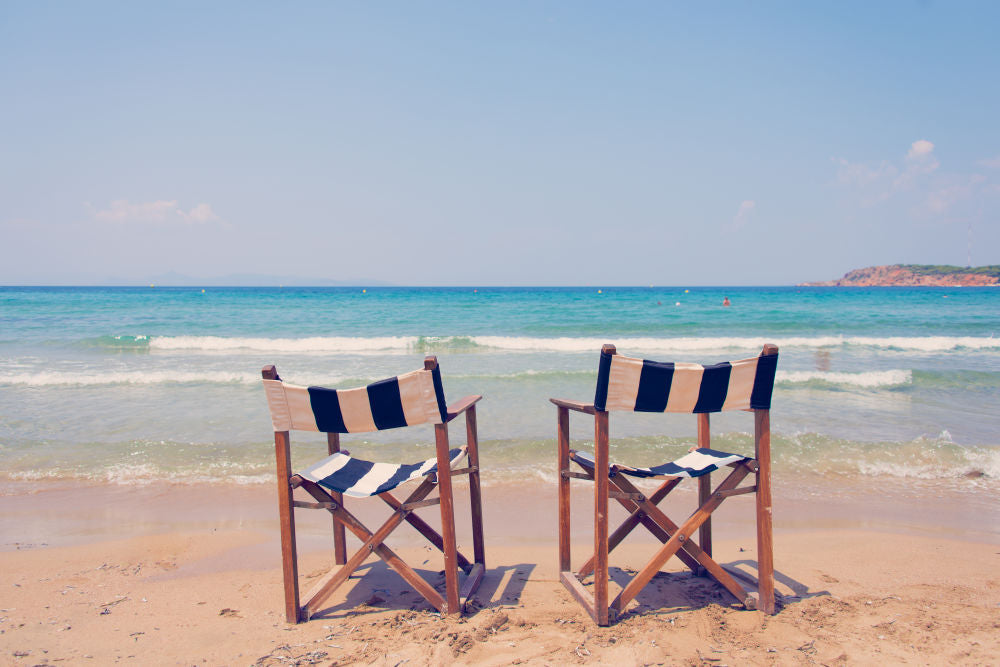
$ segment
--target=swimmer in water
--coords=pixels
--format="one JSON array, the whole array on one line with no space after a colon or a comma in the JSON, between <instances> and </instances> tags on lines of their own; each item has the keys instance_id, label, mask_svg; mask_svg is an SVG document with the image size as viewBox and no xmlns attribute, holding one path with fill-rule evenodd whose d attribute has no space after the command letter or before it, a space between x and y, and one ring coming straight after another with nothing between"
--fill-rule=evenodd
<instances>
[{"instance_id":1,"label":"swimmer in water","mask_svg":"<svg viewBox=\"0 0 1000 667\"><path fill-rule=\"evenodd\" d=\"M727 295L725 298L724 296L723 304L721 304L725 307L729 307L731 304L729 299Z\"/></svg>"}]
</instances>

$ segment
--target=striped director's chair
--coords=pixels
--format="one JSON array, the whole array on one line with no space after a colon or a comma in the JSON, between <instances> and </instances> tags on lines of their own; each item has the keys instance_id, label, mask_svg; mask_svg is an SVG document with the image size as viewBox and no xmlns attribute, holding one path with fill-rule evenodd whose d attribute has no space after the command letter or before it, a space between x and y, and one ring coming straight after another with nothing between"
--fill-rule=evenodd
<instances>
[{"instance_id":1,"label":"striped director's chair","mask_svg":"<svg viewBox=\"0 0 1000 667\"><path fill-rule=\"evenodd\" d=\"M775 610L772 549L769 412L779 348L767 343L758 357L708 366L688 363L664 363L619 356L611 344L602 347L595 400L590 404L551 398L558 411L558 464L559 560L561 581L600 626L611 624L674 554L698 574L708 573L748 609L758 608L772 615ZM609 411L697 413L699 445L678 460L644 469L609 463ZM728 497L746 493L756 493L759 603L712 558L710 514ZM640 523L663 543L652 559L629 581L614 600L608 603L608 554ZM595 554L575 573L570 568L570 481L574 477L595 482ZM746 410L754 413L756 455L752 458L710 449L709 413L725 410ZM679 527L658 508L658 504L684 479L697 477L699 484L699 506ZM569 448L569 411L595 415L595 452L593 457ZM624 523L608 536L608 498L616 499L630 514ZM663 479L663 483L649 496L639 491L626 477ZM710 472L727 466L732 470L714 491L710 488ZM756 484L739 488L740 481L755 472ZM582 583L590 573L594 575L592 595ZM570 459L584 472L570 471ZM698 529L697 543L692 538Z\"/></svg>"},{"instance_id":2,"label":"striped director's chair","mask_svg":"<svg viewBox=\"0 0 1000 667\"><path fill-rule=\"evenodd\" d=\"M358 388L339 390L288 385L278 375L273 364L262 369L263 382L273 422L277 468L286 619L290 624L312 618L322 604L374 552L442 614L457 614L481 582L485 568L475 403L483 397L474 394L446 407L437 357L427 357L422 369ZM426 423L435 424L436 457L410 465L375 463L355 458L340 449L340 435L410 426ZM325 509L333 516L335 563L340 566L319 579L300 606L293 508ZM445 597L383 543L385 538L405 520L444 553ZM469 475L474 558L472 563L458 551L456 543L452 478L457 475ZM293 430L327 432L329 457L291 474L289 432ZM362 498L378 495L394 512L374 533L344 507L343 496ZM448 423L463 412L466 418L466 446L449 449ZM440 504L442 535L413 513L418 508ZM422 478L420 483L402 502L390 492L401 483ZM345 527L363 543L360 549L348 559L346 554ZM304 489L316 502L293 500L295 488ZM459 588L458 567L466 573L464 584ZM426 499L437 486L438 498ZM469 464L456 468L466 456Z\"/></svg>"}]
</instances>

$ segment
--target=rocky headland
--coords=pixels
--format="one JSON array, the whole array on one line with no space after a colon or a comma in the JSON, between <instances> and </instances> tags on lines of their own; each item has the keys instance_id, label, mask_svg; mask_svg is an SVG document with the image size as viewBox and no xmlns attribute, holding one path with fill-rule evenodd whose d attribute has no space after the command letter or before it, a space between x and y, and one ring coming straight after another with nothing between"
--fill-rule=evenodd
<instances>
[{"instance_id":1,"label":"rocky headland","mask_svg":"<svg viewBox=\"0 0 1000 667\"><path fill-rule=\"evenodd\" d=\"M986 286L1000 285L1000 265L976 267L962 267L946 265L905 265L897 264L869 267L852 270L839 279L826 281L800 283L801 286Z\"/></svg>"}]
</instances>

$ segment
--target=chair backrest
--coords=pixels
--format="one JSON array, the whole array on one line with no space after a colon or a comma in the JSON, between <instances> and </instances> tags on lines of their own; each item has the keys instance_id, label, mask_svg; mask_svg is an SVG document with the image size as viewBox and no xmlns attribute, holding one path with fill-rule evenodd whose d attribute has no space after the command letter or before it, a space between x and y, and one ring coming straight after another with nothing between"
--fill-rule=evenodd
<instances>
[{"instance_id":1,"label":"chair backrest","mask_svg":"<svg viewBox=\"0 0 1000 667\"><path fill-rule=\"evenodd\" d=\"M710 365L650 361L618 355L613 345L606 345L602 348L594 408L603 411L669 412L682 413L707 413L728 410L769 409L770 405L778 355L778 348L768 343L758 357Z\"/></svg>"},{"instance_id":2,"label":"chair backrest","mask_svg":"<svg viewBox=\"0 0 1000 667\"><path fill-rule=\"evenodd\" d=\"M447 411L439 368L434 357L425 359L425 368L352 389L335 389L291 385L281 380L273 366L265 367L262 372L264 386L275 432L299 430L333 433L357 433L396 428L426 423L439 424L447 421Z\"/></svg>"}]
</instances>

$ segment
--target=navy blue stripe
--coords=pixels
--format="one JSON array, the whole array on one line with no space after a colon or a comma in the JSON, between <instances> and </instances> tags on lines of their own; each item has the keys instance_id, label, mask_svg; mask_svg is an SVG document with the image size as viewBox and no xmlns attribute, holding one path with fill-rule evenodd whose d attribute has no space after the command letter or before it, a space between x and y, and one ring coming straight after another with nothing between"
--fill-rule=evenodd
<instances>
[{"instance_id":1,"label":"navy blue stripe","mask_svg":"<svg viewBox=\"0 0 1000 667\"><path fill-rule=\"evenodd\" d=\"M755 409L770 409L778 355L759 356L757 368L750 400L750 408Z\"/></svg>"},{"instance_id":2,"label":"navy blue stripe","mask_svg":"<svg viewBox=\"0 0 1000 667\"><path fill-rule=\"evenodd\" d=\"M659 362L644 360L640 376L634 411L645 412L664 412L667 405L674 369L674 362Z\"/></svg>"},{"instance_id":3,"label":"navy blue stripe","mask_svg":"<svg viewBox=\"0 0 1000 667\"><path fill-rule=\"evenodd\" d=\"M368 400L374 423L379 430L408 426L406 420L401 400L398 379L394 377L367 385Z\"/></svg>"},{"instance_id":4,"label":"navy blue stripe","mask_svg":"<svg viewBox=\"0 0 1000 667\"><path fill-rule=\"evenodd\" d=\"M336 390L319 387L308 387L311 404L318 430L323 432L348 433L344 422Z\"/></svg>"},{"instance_id":5,"label":"navy blue stripe","mask_svg":"<svg viewBox=\"0 0 1000 667\"><path fill-rule=\"evenodd\" d=\"M731 365L728 361L704 367L698 399L692 413L704 413L720 411L726 399L731 371Z\"/></svg>"},{"instance_id":6,"label":"navy blue stripe","mask_svg":"<svg viewBox=\"0 0 1000 667\"><path fill-rule=\"evenodd\" d=\"M594 405L596 410L602 411L606 411L607 398L610 374L610 369L613 355L606 353L602 351L601 353Z\"/></svg>"},{"instance_id":7,"label":"navy blue stripe","mask_svg":"<svg viewBox=\"0 0 1000 667\"><path fill-rule=\"evenodd\" d=\"M440 367L435 367L432 371L432 375L434 388L442 423L447 421L447 405L445 400L443 387L440 370Z\"/></svg>"},{"instance_id":8,"label":"navy blue stripe","mask_svg":"<svg viewBox=\"0 0 1000 667\"><path fill-rule=\"evenodd\" d=\"M352 458L346 465L327 477L319 481L321 485L332 490L344 493L353 486L369 472L373 468L374 463L362 460Z\"/></svg>"}]
</instances>

